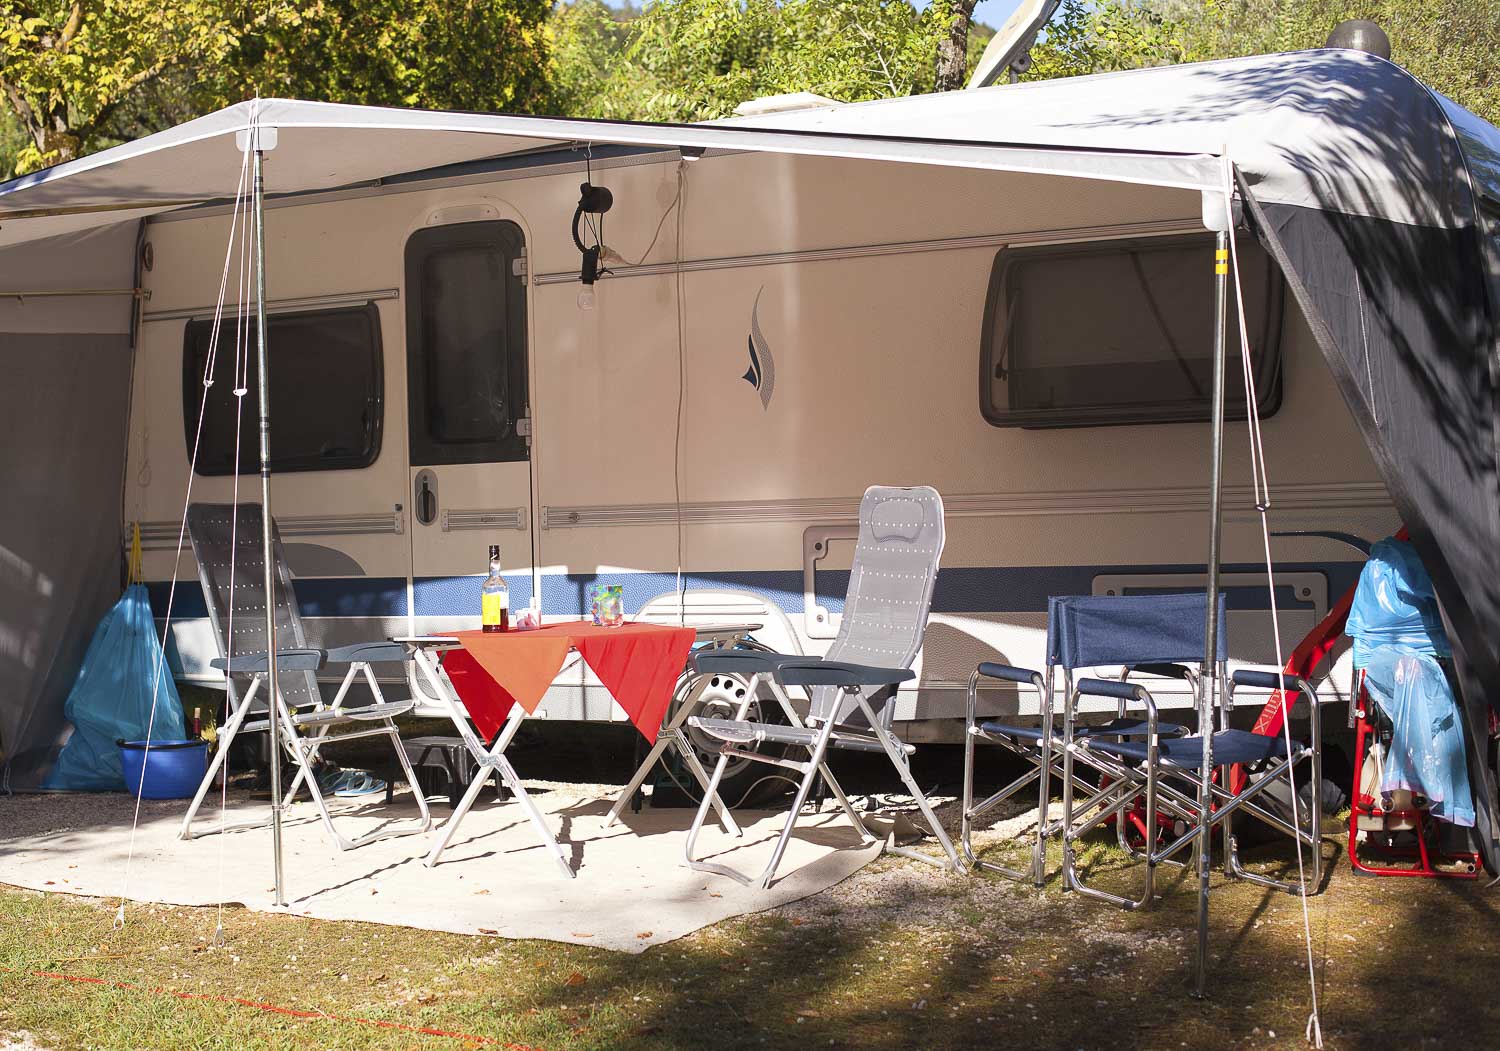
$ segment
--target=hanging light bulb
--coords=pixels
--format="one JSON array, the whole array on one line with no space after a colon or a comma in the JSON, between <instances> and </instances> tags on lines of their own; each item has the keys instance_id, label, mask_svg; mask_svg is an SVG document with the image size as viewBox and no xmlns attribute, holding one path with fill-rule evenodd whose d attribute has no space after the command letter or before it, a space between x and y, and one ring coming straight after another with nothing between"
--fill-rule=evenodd
<instances>
[{"instance_id":1,"label":"hanging light bulb","mask_svg":"<svg viewBox=\"0 0 1500 1051\"><path fill-rule=\"evenodd\" d=\"M585 310L592 310L596 304L596 296L593 284L584 284L581 289L577 297L577 304L580 309Z\"/></svg>"}]
</instances>

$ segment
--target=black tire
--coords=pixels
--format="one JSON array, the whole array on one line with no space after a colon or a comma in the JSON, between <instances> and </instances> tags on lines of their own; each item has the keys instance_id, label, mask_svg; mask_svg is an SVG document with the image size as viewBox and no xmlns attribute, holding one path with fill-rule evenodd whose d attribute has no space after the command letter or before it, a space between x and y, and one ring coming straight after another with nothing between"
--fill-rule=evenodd
<instances>
[{"instance_id":1,"label":"black tire","mask_svg":"<svg viewBox=\"0 0 1500 1051\"><path fill-rule=\"evenodd\" d=\"M720 796L729 806L751 808L763 805L789 792L794 787L782 778L791 775L778 767L732 756L721 781ZM713 718L733 718L750 685L745 678L737 675L712 675L695 714ZM764 690L752 702L745 718L751 721L785 724L786 720L780 706L768 692ZM706 772L711 775L719 756L717 742L706 734L685 725L684 730ZM668 718L669 722L694 686L694 677L686 674L679 680ZM763 742L754 749L762 754L779 758L786 754L786 746ZM693 798L701 798L701 789L685 769L678 777Z\"/></svg>"}]
</instances>

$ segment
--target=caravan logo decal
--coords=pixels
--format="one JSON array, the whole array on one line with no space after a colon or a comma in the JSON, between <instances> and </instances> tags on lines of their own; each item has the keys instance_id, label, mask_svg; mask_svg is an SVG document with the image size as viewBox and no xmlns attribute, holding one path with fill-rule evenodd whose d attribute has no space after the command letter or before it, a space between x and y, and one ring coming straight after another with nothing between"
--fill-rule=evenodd
<instances>
[{"instance_id":1,"label":"caravan logo decal","mask_svg":"<svg viewBox=\"0 0 1500 1051\"><path fill-rule=\"evenodd\" d=\"M751 384L759 394L764 409L768 409L774 391L775 377L775 362L758 322L758 305L763 287L758 291L752 310L748 348L750 363L748 369L742 378Z\"/></svg>"}]
</instances>

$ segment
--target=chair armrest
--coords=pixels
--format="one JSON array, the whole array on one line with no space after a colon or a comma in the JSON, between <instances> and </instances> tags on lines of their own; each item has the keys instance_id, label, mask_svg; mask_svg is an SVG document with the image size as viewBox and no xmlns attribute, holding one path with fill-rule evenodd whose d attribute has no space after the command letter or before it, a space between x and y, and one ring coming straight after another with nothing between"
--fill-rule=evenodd
<instances>
[{"instance_id":1,"label":"chair armrest","mask_svg":"<svg viewBox=\"0 0 1500 1051\"><path fill-rule=\"evenodd\" d=\"M1269 690L1299 691L1312 692L1309 685L1299 676L1283 673L1250 669L1241 669L1234 672L1231 677L1234 685Z\"/></svg>"},{"instance_id":2,"label":"chair armrest","mask_svg":"<svg viewBox=\"0 0 1500 1051\"><path fill-rule=\"evenodd\" d=\"M1148 694L1143 685L1126 681L1108 680L1084 677L1078 680L1075 690L1081 695L1099 696L1118 700L1133 701L1143 700Z\"/></svg>"},{"instance_id":3,"label":"chair armrest","mask_svg":"<svg viewBox=\"0 0 1500 1051\"><path fill-rule=\"evenodd\" d=\"M800 658L781 662L775 669L775 679L785 685L808 686L832 686L848 688L864 686L890 686L914 679L915 673L909 668L881 668L834 661Z\"/></svg>"},{"instance_id":4,"label":"chair armrest","mask_svg":"<svg viewBox=\"0 0 1500 1051\"><path fill-rule=\"evenodd\" d=\"M978 665L976 671L979 676L1007 681L1023 685L1032 685L1042 688L1042 677L1038 671L992 662L983 662Z\"/></svg>"},{"instance_id":5,"label":"chair armrest","mask_svg":"<svg viewBox=\"0 0 1500 1051\"><path fill-rule=\"evenodd\" d=\"M330 664L375 663L403 663L410 659L410 653L404 645L389 641L373 641L332 648L326 651L326 661Z\"/></svg>"},{"instance_id":6,"label":"chair armrest","mask_svg":"<svg viewBox=\"0 0 1500 1051\"><path fill-rule=\"evenodd\" d=\"M277 670L282 671L316 671L322 663L324 654L321 650L309 648L293 648L277 651ZM269 669L266 652L236 655L229 659L221 657L212 659L209 665L217 670L238 674L264 673Z\"/></svg>"},{"instance_id":7,"label":"chair armrest","mask_svg":"<svg viewBox=\"0 0 1500 1051\"><path fill-rule=\"evenodd\" d=\"M759 650L726 648L722 649L705 649L693 653L688 663L697 674L732 674L751 675L771 672L782 663L809 660L804 656L789 655Z\"/></svg>"}]
</instances>

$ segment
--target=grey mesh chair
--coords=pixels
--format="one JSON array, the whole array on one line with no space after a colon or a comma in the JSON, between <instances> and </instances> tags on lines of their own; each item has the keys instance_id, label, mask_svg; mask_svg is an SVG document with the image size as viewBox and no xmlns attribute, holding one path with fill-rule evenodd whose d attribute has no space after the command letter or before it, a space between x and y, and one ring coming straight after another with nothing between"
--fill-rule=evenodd
<instances>
[{"instance_id":1,"label":"grey mesh chair","mask_svg":"<svg viewBox=\"0 0 1500 1051\"><path fill-rule=\"evenodd\" d=\"M921 646L944 540L943 503L933 488L870 487L861 501L859 535L840 629L825 659L733 649L702 651L692 658L697 674L737 674L751 680L733 720L692 716L690 726L721 742L719 759L686 841L687 861L693 869L725 875L760 889L770 886L814 781L820 776L865 841L874 839L827 767L828 750L839 748L886 754L946 855L939 857L886 843L887 850L962 872L962 861L908 768L914 748L899 741L891 730L896 686L915 677L910 668ZM696 842L729 761L736 757L792 770L801 775L792 807L765 869L755 878L727 866L695 859ZM788 715L790 725L746 721L745 716L761 685L770 689ZM762 754L746 747L764 741L807 750L807 761ZM811 702L806 719L798 719L785 691L794 686L807 690Z\"/></svg>"},{"instance_id":2,"label":"grey mesh chair","mask_svg":"<svg viewBox=\"0 0 1500 1051\"><path fill-rule=\"evenodd\" d=\"M200 581L220 654L210 665L224 672L230 713L219 733L218 748L184 818L180 835L185 840L194 838L193 821L221 767L232 741L241 733L267 732L273 707L280 720L281 742L297 769L286 798L290 802L305 784L328 836L342 850L384 838L426 832L433 826L429 809L402 745L394 719L412 710L413 701L386 702L372 671L372 664L408 661L406 648L383 640L324 650L308 647L288 566L274 520L272 524L279 697L273 706L262 694L268 673L261 505L191 505L188 514L188 532L198 564ZM325 744L375 736L388 737L407 782L413 786L421 817L414 827L382 827L354 839L339 833L311 766ZM329 666L348 666L332 703L325 702L316 679L318 669ZM352 687L362 677L375 703L345 706ZM253 827L265 822L247 822L215 827L214 831ZM334 727L352 727L330 737Z\"/></svg>"}]
</instances>

